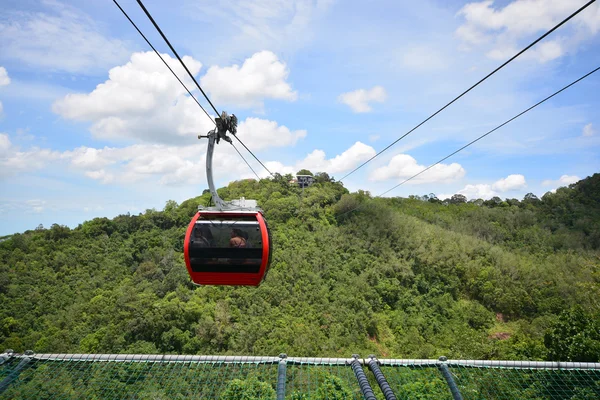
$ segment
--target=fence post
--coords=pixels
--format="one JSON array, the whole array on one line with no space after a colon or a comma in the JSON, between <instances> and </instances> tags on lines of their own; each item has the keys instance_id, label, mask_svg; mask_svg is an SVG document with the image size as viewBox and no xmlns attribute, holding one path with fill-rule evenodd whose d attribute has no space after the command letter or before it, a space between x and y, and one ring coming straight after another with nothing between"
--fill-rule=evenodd
<instances>
[{"instance_id":1,"label":"fence post","mask_svg":"<svg viewBox=\"0 0 600 400\"><path fill-rule=\"evenodd\" d=\"M23 357L19 363L11 373L4 379L0 383L0 394L7 390L10 384L16 379L17 379L21 371L31 360L28 356L35 354L31 350L27 350L25 353L26 356Z\"/></svg>"},{"instance_id":2,"label":"fence post","mask_svg":"<svg viewBox=\"0 0 600 400\"><path fill-rule=\"evenodd\" d=\"M286 362L287 355L283 353L279 355L280 359L278 366L277 393L277 400L285 400L286 388L286 372L287 360Z\"/></svg>"},{"instance_id":3,"label":"fence post","mask_svg":"<svg viewBox=\"0 0 600 400\"><path fill-rule=\"evenodd\" d=\"M381 390L383 393L386 400L397 400L397 399L379 366L379 362L374 355L370 355L367 363L370 369L373 373Z\"/></svg>"},{"instance_id":4,"label":"fence post","mask_svg":"<svg viewBox=\"0 0 600 400\"><path fill-rule=\"evenodd\" d=\"M376 400L376 398L373 391L363 370L357 354L352 355L353 359L350 364L354 372L359 384L361 391L365 400Z\"/></svg>"},{"instance_id":5,"label":"fence post","mask_svg":"<svg viewBox=\"0 0 600 400\"><path fill-rule=\"evenodd\" d=\"M11 349L7 349L3 352L5 353L0 354L0 365L4 364L7 361L13 356L14 352L15 351Z\"/></svg>"},{"instance_id":6,"label":"fence post","mask_svg":"<svg viewBox=\"0 0 600 400\"><path fill-rule=\"evenodd\" d=\"M445 379L448 385L454 400L463 400L463 398L446 363L448 357L442 356L439 358L440 364L439 362L438 367Z\"/></svg>"}]
</instances>

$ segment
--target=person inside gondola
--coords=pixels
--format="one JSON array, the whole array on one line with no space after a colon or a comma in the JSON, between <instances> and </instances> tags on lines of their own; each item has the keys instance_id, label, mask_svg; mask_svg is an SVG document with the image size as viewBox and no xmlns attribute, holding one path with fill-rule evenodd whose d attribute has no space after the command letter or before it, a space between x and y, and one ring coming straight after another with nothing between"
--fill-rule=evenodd
<instances>
[{"instance_id":1,"label":"person inside gondola","mask_svg":"<svg viewBox=\"0 0 600 400\"><path fill-rule=\"evenodd\" d=\"M253 248L252 243L249 239L249 235L246 231L242 230L241 232L242 236L245 240L245 247L248 248Z\"/></svg>"},{"instance_id":2,"label":"person inside gondola","mask_svg":"<svg viewBox=\"0 0 600 400\"><path fill-rule=\"evenodd\" d=\"M194 231L193 243L195 247L212 247L213 237L211 230L206 226L197 226Z\"/></svg>"},{"instance_id":3,"label":"person inside gondola","mask_svg":"<svg viewBox=\"0 0 600 400\"><path fill-rule=\"evenodd\" d=\"M232 229L231 234L231 238L229 242L231 248L245 248L246 246L246 240L243 233L240 229Z\"/></svg>"}]
</instances>

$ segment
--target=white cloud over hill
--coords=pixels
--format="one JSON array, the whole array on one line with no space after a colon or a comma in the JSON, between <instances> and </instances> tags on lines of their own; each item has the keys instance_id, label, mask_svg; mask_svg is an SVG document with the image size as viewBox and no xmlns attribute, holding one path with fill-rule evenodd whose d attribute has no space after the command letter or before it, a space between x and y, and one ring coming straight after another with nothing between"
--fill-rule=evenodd
<instances>
[{"instance_id":1,"label":"white cloud over hill","mask_svg":"<svg viewBox=\"0 0 600 400\"><path fill-rule=\"evenodd\" d=\"M376 169L370 174L369 179L373 181L382 181L390 179L401 180L407 179L424 170L427 166L418 164L416 159L409 155L405 154L398 154L391 159L387 166L380 167ZM458 163L440 164L436 165L430 169L407 183L412 184L418 184L438 182L447 182L462 178L465 174L464 168Z\"/></svg>"}]
</instances>

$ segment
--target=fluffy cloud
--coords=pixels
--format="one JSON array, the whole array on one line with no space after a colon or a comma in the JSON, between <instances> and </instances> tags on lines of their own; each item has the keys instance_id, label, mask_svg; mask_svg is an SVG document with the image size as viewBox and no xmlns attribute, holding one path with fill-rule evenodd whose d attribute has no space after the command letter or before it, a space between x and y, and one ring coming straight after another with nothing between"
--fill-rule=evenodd
<instances>
[{"instance_id":1,"label":"fluffy cloud","mask_svg":"<svg viewBox=\"0 0 600 400\"><path fill-rule=\"evenodd\" d=\"M70 151L58 152L35 148L28 151L21 152L12 147L6 135L0 135L0 167L9 166L28 166L27 170L21 167L20 171L28 171L62 163L66 167L77 173L104 184L131 185L141 183L169 186L195 185L206 182L205 162L206 142L188 146L172 146L161 144L139 144L119 148L115 147L93 148L83 146ZM293 173L305 167L314 171L323 171L333 174L349 170L375 154L375 149L360 142L357 142L348 149L335 157L328 159L322 150L315 150L292 166L285 165L277 161L268 161L264 163L272 172ZM215 179L230 180L255 177L231 146L217 146L213 163ZM264 178L268 175L265 170L257 170Z\"/></svg>"},{"instance_id":2,"label":"fluffy cloud","mask_svg":"<svg viewBox=\"0 0 600 400\"><path fill-rule=\"evenodd\" d=\"M3 157L7 155L11 146L11 142L8 135L0 133L0 157Z\"/></svg>"},{"instance_id":3,"label":"fluffy cloud","mask_svg":"<svg viewBox=\"0 0 600 400\"><path fill-rule=\"evenodd\" d=\"M390 161L387 166L377 168L371 174L369 178L374 181L381 181L389 179L407 179L424 170L426 166L418 164L414 158L406 154L400 154L393 157ZM446 182L462 178L465 174L465 169L459 164L454 163L450 164L438 164L416 178L407 183L418 184L436 182Z\"/></svg>"},{"instance_id":4,"label":"fluffy cloud","mask_svg":"<svg viewBox=\"0 0 600 400\"><path fill-rule=\"evenodd\" d=\"M14 175L18 173L41 169L50 162L60 159L60 153L46 149L42 149L34 147L26 151L22 151L11 143L9 136L6 134L0 134L0 178Z\"/></svg>"},{"instance_id":5,"label":"fluffy cloud","mask_svg":"<svg viewBox=\"0 0 600 400\"><path fill-rule=\"evenodd\" d=\"M331 159L326 159L325 154L322 150L315 150L306 157L301 163L305 168L317 171L322 171L330 173L337 173L350 170L359 164L374 156L376 152L372 147L362 143L363 142L357 142L347 150Z\"/></svg>"},{"instance_id":6,"label":"fluffy cloud","mask_svg":"<svg viewBox=\"0 0 600 400\"><path fill-rule=\"evenodd\" d=\"M0 177L52 167L64 168L105 184L130 185L140 183L169 186L177 186L202 183L206 182L205 162L206 142L185 146L172 146L161 144L140 144L124 147L115 147L93 148L83 146L70 151L58 152L45 149L33 148L23 151L12 145L7 135L0 133ZM250 171L231 146L218 146L213 163L216 179L230 180L253 176Z\"/></svg>"},{"instance_id":7,"label":"fluffy cloud","mask_svg":"<svg viewBox=\"0 0 600 400\"><path fill-rule=\"evenodd\" d=\"M490 58L503 60L515 54L522 41L529 38L533 35L548 30L577 9L572 2L560 0L516 0L503 7L499 5L495 8L493 0L468 3L457 13L466 21L457 29L456 34L463 42L468 47L491 44L492 48L487 54ZM525 55L528 57L536 59L540 62L546 62L560 57L565 53L567 48L573 48L581 41L597 33L600 28L600 6L592 5L573 21L571 27L564 27L560 38L540 43Z\"/></svg>"},{"instance_id":8,"label":"fluffy cloud","mask_svg":"<svg viewBox=\"0 0 600 400\"><path fill-rule=\"evenodd\" d=\"M461 194L467 197L467 199L482 199L486 200L498 195L493 189L492 191L491 185L487 184L468 184L462 189L455 193L457 194ZM438 198L442 200L451 198L453 194L438 194Z\"/></svg>"},{"instance_id":9,"label":"fluffy cloud","mask_svg":"<svg viewBox=\"0 0 600 400\"><path fill-rule=\"evenodd\" d=\"M5 86L9 84L10 84L11 81L8 75L7 71L4 67L0 67L0 86Z\"/></svg>"},{"instance_id":10,"label":"fluffy cloud","mask_svg":"<svg viewBox=\"0 0 600 400\"><path fill-rule=\"evenodd\" d=\"M573 175L563 175L557 180L544 180L541 185L548 186L566 186L576 182L580 180L581 178L577 176Z\"/></svg>"},{"instance_id":11,"label":"fluffy cloud","mask_svg":"<svg viewBox=\"0 0 600 400\"><path fill-rule=\"evenodd\" d=\"M212 66L201 80L201 86L210 93L212 100L219 104L223 103L240 107L262 107L264 99L275 99L293 101L297 100L297 93L291 87L287 80L289 73L285 63L279 61L276 55L269 51L261 51L246 59L241 67L237 65L226 67Z\"/></svg>"},{"instance_id":12,"label":"fluffy cloud","mask_svg":"<svg viewBox=\"0 0 600 400\"><path fill-rule=\"evenodd\" d=\"M0 24L0 50L4 56L14 59L31 66L54 70L85 74L101 72L127 58L128 52L122 41L105 37L101 32L94 19L73 7L54 1L48 0L41 3L47 8L47 12L12 12L4 10L5 14Z\"/></svg>"},{"instance_id":13,"label":"fluffy cloud","mask_svg":"<svg viewBox=\"0 0 600 400\"><path fill-rule=\"evenodd\" d=\"M583 135L584 137L588 137L592 136L596 134L596 130L593 128L592 123L588 123L590 124L585 125L583 129Z\"/></svg>"},{"instance_id":14,"label":"fluffy cloud","mask_svg":"<svg viewBox=\"0 0 600 400\"><path fill-rule=\"evenodd\" d=\"M372 109L369 103L372 102L377 102L381 103L385 101L387 97L385 89L380 86L376 86L369 90L361 89L341 94L338 98L338 101L347 105L356 113L361 113L370 112Z\"/></svg>"},{"instance_id":15,"label":"fluffy cloud","mask_svg":"<svg viewBox=\"0 0 600 400\"><path fill-rule=\"evenodd\" d=\"M238 129L238 136L245 142L252 143L252 150L260 150L269 147L280 147L294 145L298 139L305 138L307 134L306 130L302 130L290 131L290 129L284 126L278 126L277 122L256 118L250 117L240 123Z\"/></svg>"},{"instance_id":16,"label":"fluffy cloud","mask_svg":"<svg viewBox=\"0 0 600 400\"><path fill-rule=\"evenodd\" d=\"M486 200L496 196L500 196L500 192L504 192L518 190L526 188L526 181L524 176L519 174L513 174L498 180L492 184L469 184L455 193L464 195L469 199L482 199ZM437 196L441 199L450 198L453 194L440 194Z\"/></svg>"},{"instance_id":17,"label":"fluffy cloud","mask_svg":"<svg viewBox=\"0 0 600 400\"><path fill-rule=\"evenodd\" d=\"M132 139L139 141L166 143L193 143L199 133L204 133L213 128L214 124L199 109L194 100L186 94L185 90L153 52L133 53L130 60L126 65L113 67L109 72L109 79L98 86L89 94L70 94L53 103L53 111L67 119L92 122L91 131L96 138L112 140ZM163 58L180 77L186 77L185 72L177 60L165 54ZM201 63L185 55L183 60L194 75L201 70ZM191 87L189 80L183 79L187 86Z\"/></svg>"},{"instance_id":18,"label":"fluffy cloud","mask_svg":"<svg viewBox=\"0 0 600 400\"><path fill-rule=\"evenodd\" d=\"M507 178L503 178L495 182L491 187L492 189L500 192L504 192L509 191L518 190L522 189L526 187L526 181L524 176L519 174L511 174Z\"/></svg>"},{"instance_id":19,"label":"fluffy cloud","mask_svg":"<svg viewBox=\"0 0 600 400\"><path fill-rule=\"evenodd\" d=\"M215 127L212 123L153 52L133 53L130 61L125 65L112 68L109 72L109 79L95 88L91 93L70 94L53 103L53 111L67 119L92 122L90 130L94 137L115 141L131 140L142 142L172 145L190 145L196 143L198 134L204 134ZM293 145L297 140L306 136L306 131L302 130L293 131L272 121L255 118L249 118L240 123L238 130L241 139L253 144L254 149L260 149ZM177 60L165 54L164 58L172 69L181 77L187 76ZM198 74L202 66L200 62L186 56L183 60L194 75ZM194 84L188 79L183 79L189 89Z\"/></svg>"},{"instance_id":20,"label":"fluffy cloud","mask_svg":"<svg viewBox=\"0 0 600 400\"><path fill-rule=\"evenodd\" d=\"M72 169L83 172L85 176L103 183L132 184L148 181L164 185L196 184L205 181L204 163L206 146L202 144L180 147L157 144L151 145L140 144L121 148L106 147L101 149L82 147L62 153L62 159L67 161ZM219 165L218 161L224 157L215 157L215 166Z\"/></svg>"},{"instance_id":21,"label":"fluffy cloud","mask_svg":"<svg viewBox=\"0 0 600 400\"><path fill-rule=\"evenodd\" d=\"M273 172L277 172L283 174L289 173L294 174L301 169L307 169L316 172L326 172L330 174L334 174L347 171L355 167L373 156L377 153L372 147L357 141L349 149L334 157L327 160L326 153L322 150L317 149L308 154L304 159L297 162L293 166L287 165L277 161L270 161L264 164Z\"/></svg>"}]
</instances>

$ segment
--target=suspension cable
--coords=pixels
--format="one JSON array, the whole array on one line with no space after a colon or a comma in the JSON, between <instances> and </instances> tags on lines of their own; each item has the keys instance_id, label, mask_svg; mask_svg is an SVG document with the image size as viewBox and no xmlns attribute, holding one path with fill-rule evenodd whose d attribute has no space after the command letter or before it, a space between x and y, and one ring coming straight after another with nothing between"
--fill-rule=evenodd
<instances>
[{"instance_id":1,"label":"suspension cable","mask_svg":"<svg viewBox=\"0 0 600 400\"><path fill-rule=\"evenodd\" d=\"M473 89L482 83L497 72L524 53L578 14L596 1L597 0L591 0L585 4L561 22L548 31L508 60L487 75L441 108L400 137L353 170L339 180L342 181L349 176L386 151L398 142L407 136L434 117Z\"/></svg>"},{"instance_id":2,"label":"suspension cable","mask_svg":"<svg viewBox=\"0 0 600 400\"><path fill-rule=\"evenodd\" d=\"M137 0L137 2L154 26L168 46L184 68L197 87L211 106L217 115L218 117L220 114L216 108L193 75L189 70L166 36L160 28L156 22L142 2L141 0ZM273 175L271 172L235 134L234 136L243 146L265 169L272 177Z\"/></svg>"},{"instance_id":3,"label":"suspension cable","mask_svg":"<svg viewBox=\"0 0 600 400\"><path fill-rule=\"evenodd\" d=\"M166 36L165 35L149 12L144 5L141 0L137 0L137 2L163 39L189 75L217 115L218 117L220 114L208 97L204 91L200 86L197 81L193 75L189 70Z\"/></svg>"},{"instance_id":4,"label":"suspension cable","mask_svg":"<svg viewBox=\"0 0 600 400\"><path fill-rule=\"evenodd\" d=\"M470 142L447 156L432 164L418 173L414 175L383 193L377 197L380 197L418 176L456 154L482 139L492 133L499 129L535 108L567 89L584 79L596 72L600 69L600 67L598 67L583 76L560 89L542 100L516 115L489 131Z\"/></svg>"},{"instance_id":5,"label":"suspension cable","mask_svg":"<svg viewBox=\"0 0 600 400\"><path fill-rule=\"evenodd\" d=\"M574 85L600 70L600 66L591 71L538 102L499 125L475 139L453 152L425 168L416 174L410 177L377 196L375 197L381 197L400 186L406 183L451 157L475 143L499 129L525 114ZM364 204L362 204L340 215L341 216L348 214L361 208Z\"/></svg>"},{"instance_id":6,"label":"suspension cable","mask_svg":"<svg viewBox=\"0 0 600 400\"><path fill-rule=\"evenodd\" d=\"M164 59L161 55L133 21L116 0L113 0L114 3L120 10L133 26L146 42L152 49L174 76L202 110L212 122L217 124L196 98L181 80Z\"/></svg>"},{"instance_id":7,"label":"suspension cable","mask_svg":"<svg viewBox=\"0 0 600 400\"><path fill-rule=\"evenodd\" d=\"M258 180L260 180L260 178L259 176L247 161L235 146L232 142L231 144L236 151L247 165L253 173L254 173Z\"/></svg>"}]
</instances>

